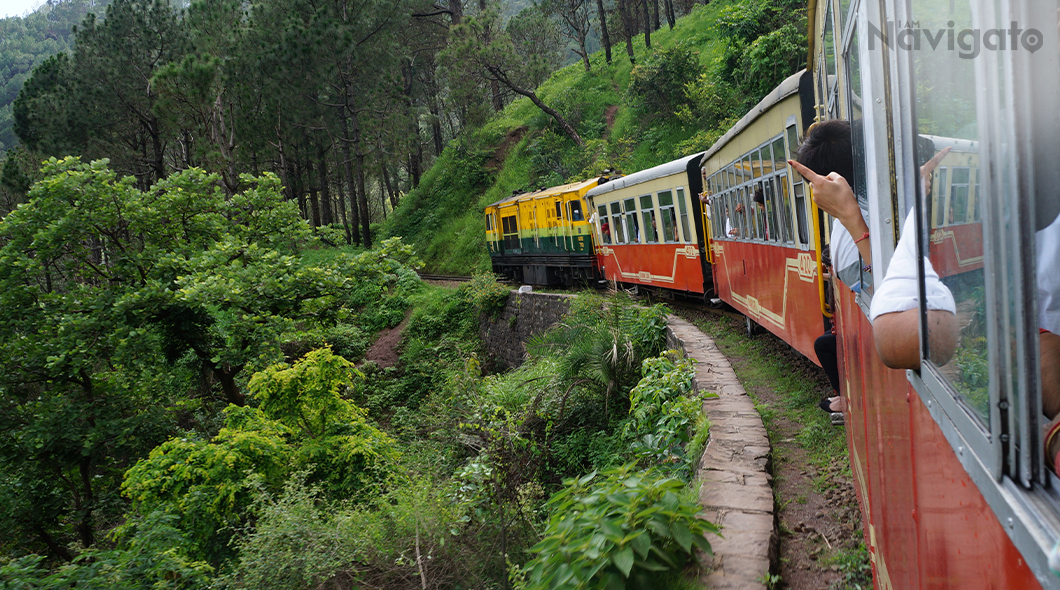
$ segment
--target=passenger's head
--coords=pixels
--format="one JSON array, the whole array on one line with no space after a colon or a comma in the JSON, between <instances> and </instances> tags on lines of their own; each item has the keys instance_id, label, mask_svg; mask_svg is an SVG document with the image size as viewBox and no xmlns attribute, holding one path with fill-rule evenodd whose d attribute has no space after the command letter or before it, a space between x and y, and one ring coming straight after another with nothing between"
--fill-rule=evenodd
<instances>
[{"instance_id":1,"label":"passenger's head","mask_svg":"<svg viewBox=\"0 0 1060 590\"><path fill-rule=\"evenodd\" d=\"M797 161L820 175L826 175L832 172L837 172L853 187L854 182L851 127L849 121L833 119L816 123L811 126L799 149Z\"/></svg>"}]
</instances>

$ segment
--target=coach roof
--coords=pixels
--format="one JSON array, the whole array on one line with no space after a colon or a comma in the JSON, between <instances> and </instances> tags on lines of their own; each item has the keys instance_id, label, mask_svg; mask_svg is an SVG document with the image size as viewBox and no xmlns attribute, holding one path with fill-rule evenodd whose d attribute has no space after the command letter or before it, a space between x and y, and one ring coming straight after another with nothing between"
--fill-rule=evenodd
<instances>
[{"instance_id":1,"label":"coach roof","mask_svg":"<svg viewBox=\"0 0 1060 590\"><path fill-rule=\"evenodd\" d=\"M765 97L718 140L711 148L706 151L703 160L707 160L723 148L733 138L749 126L760 116L788 96L799 93L800 79L806 70L800 70L787 78Z\"/></svg>"},{"instance_id":2,"label":"coach roof","mask_svg":"<svg viewBox=\"0 0 1060 590\"><path fill-rule=\"evenodd\" d=\"M588 191L585 197L590 198L627 187L636 185L656 179L680 173L684 173L694 159L698 165L698 159L704 154L700 152L680 159L669 162L610 181Z\"/></svg>"}]
</instances>

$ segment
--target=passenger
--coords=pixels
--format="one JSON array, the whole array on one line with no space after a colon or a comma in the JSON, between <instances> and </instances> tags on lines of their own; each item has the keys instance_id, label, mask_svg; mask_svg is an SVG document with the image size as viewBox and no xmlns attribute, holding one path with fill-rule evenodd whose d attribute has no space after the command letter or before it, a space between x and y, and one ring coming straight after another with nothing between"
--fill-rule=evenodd
<instances>
[{"instance_id":1,"label":"passenger","mask_svg":"<svg viewBox=\"0 0 1060 590\"><path fill-rule=\"evenodd\" d=\"M611 236L610 227L608 222L605 218L601 225L601 231L602 237L604 242L610 244L611 242Z\"/></svg>"},{"instance_id":2,"label":"passenger","mask_svg":"<svg viewBox=\"0 0 1060 590\"><path fill-rule=\"evenodd\" d=\"M813 187L811 195L818 207L834 217L829 247L836 276L856 293L861 289L863 272L871 270L871 251L868 239L869 230L865 220L867 213L860 205L852 189L854 169L850 123L842 120L831 120L813 124L799 149L798 161L788 161ZM821 400L820 407L831 414L833 424L842 424L845 404L840 395L836 336L833 328L815 341L814 348L822 367L826 373L835 395ZM855 240L852 235L860 236Z\"/></svg>"}]
</instances>

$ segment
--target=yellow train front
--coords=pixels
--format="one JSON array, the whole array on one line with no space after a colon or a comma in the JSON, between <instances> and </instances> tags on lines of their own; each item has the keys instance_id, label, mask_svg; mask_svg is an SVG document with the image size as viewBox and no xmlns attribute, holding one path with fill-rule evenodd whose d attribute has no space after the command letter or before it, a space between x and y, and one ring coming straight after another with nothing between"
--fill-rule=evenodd
<instances>
[{"instance_id":1,"label":"yellow train front","mask_svg":"<svg viewBox=\"0 0 1060 590\"><path fill-rule=\"evenodd\" d=\"M487 245L495 274L519 282L535 285L572 285L577 282L588 282L599 280L602 276L594 248L591 215L584 201L584 194L608 178L594 178L589 180L572 183L527 193L518 193L487 206L484 212Z\"/></svg>"}]
</instances>

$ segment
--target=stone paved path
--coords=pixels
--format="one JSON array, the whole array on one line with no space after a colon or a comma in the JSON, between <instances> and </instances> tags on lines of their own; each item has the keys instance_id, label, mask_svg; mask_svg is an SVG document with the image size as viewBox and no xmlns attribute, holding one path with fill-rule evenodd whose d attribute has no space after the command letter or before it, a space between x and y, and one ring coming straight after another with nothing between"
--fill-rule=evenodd
<instances>
[{"instance_id":1,"label":"stone paved path","mask_svg":"<svg viewBox=\"0 0 1060 590\"><path fill-rule=\"evenodd\" d=\"M685 351L685 355L696 360L696 386L698 390L716 393L719 397L704 400L703 409L711 423L709 440L697 471L697 478L701 482L700 501L706 518L722 527L722 537L709 537L715 556L706 558L701 581L711 590L741 589L765 589L765 575L776 561L778 540L769 466L770 446L762 420L727 359L718 349L712 339L690 323L675 316L668 316L668 347Z\"/></svg>"}]
</instances>

